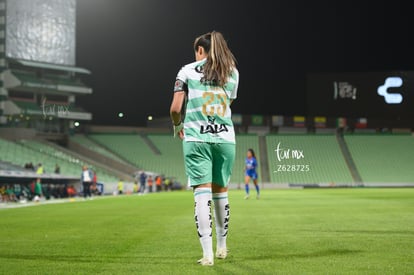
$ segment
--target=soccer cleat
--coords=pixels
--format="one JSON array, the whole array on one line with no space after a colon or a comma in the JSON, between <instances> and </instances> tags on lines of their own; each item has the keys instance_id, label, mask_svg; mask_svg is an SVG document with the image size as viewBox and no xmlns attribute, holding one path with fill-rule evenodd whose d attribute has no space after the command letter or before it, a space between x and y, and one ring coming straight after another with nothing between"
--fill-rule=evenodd
<instances>
[{"instance_id":1,"label":"soccer cleat","mask_svg":"<svg viewBox=\"0 0 414 275\"><path fill-rule=\"evenodd\" d=\"M260 194L257 194L256 199L260 199Z\"/></svg>"},{"instance_id":2,"label":"soccer cleat","mask_svg":"<svg viewBox=\"0 0 414 275\"><path fill-rule=\"evenodd\" d=\"M214 264L214 263L213 259L207 258L202 258L198 260L197 263L203 266L213 266Z\"/></svg>"},{"instance_id":3,"label":"soccer cleat","mask_svg":"<svg viewBox=\"0 0 414 275\"><path fill-rule=\"evenodd\" d=\"M243 198L246 200L249 199L249 195L247 195Z\"/></svg>"},{"instance_id":4,"label":"soccer cleat","mask_svg":"<svg viewBox=\"0 0 414 275\"><path fill-rule=\"evenodd\" d=\"M225 259L227 256L228 251L227 248L218 248L216 252L216 258L221 259Z\"/></svg>"}]
</instances>

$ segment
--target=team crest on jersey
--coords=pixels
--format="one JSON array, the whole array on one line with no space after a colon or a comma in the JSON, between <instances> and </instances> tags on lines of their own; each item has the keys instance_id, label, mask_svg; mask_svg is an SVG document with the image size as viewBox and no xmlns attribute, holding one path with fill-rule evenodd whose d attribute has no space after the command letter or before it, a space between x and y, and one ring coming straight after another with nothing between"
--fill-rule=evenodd
<instances>
[{"instance_id":1,"label":"team crest on jersey","mask_svg":"<svg viewBox=\"0 0 414 275\"><path fill-rule=\"evenodd\" d=\"M227 132L229 131L226 125L224 124L215 124L215 122L216 118L212 116L207 116L208 120L208 124L206 126L202 125L201 124L200 130L200 134L218 134L222 132Z\"/></svg>"},{"instance_id":2,"label":"team crest on jersey","mask_svg":"<svg viewBox=\"0 0 414 275\"><path fill-rule=\"evenodd\" d=\"M208 120L209 125L210 124L214 124L216 119L215 117L211 116L207 116Z\"/></svg>"}]
</instances>

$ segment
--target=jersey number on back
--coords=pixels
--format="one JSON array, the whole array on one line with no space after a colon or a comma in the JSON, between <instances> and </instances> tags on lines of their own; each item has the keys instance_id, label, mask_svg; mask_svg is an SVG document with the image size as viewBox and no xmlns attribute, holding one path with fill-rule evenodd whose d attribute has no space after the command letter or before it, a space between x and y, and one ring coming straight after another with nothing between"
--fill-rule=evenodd
<instances>
[{"instance_id":1,"label":"jersey number on back","mask_svg":"<svg viewBox=\"0 0 414 275\"><path fill-rule=\"evenodd\" d=\"M219 116L223 117L225 115L227 108L227 98L225 94L216 94L212 92L204 92L202 97L206 100L202 106L202 114L212 116L216 114ZM211 106L215 99L219 101L221 106Z\"/></svg>"}]
</instances>

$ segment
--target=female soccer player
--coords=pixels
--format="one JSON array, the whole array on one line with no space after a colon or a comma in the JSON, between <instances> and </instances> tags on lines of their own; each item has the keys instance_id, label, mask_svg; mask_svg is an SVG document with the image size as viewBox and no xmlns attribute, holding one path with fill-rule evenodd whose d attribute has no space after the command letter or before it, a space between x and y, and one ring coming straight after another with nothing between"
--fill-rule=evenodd
<instances>
[{"instance_id":1,"label":"female soccer player","mask_svg":"<svg viewBox=\"0 0 414 275\"><path fill-rule=\"evenodd\" d=\"M246 194L245 199L249 199L249 183L251 178L255 186L257 194L257 199L259 199L260 195L260 190L257 179L258 177L256 170L256 169L258 165L256 157L253 149L249 149L248 148L247 155L245 162L245 188Z\"/></svg>"},{"instance_id":2,"label":"female soccer player","mask_svg":"<svg viewBox=\"0 0 414 275\"><path fill-rule=\"evenodd\" d=\"M212 238L212 227L211 202L214 201L215 221L217 239L216 258L225 259L227 255L226 239L228 231L230 212L228 196L228 186L235 157L235 137L233 124L231 118L230 104L236 98L239 79L239 75L235 63L235 59L228 47L226 41L220 32L213 31L195 38L194 47L196 61L183 67L178 73L174 88L174 94L170 110L172 121L174 125L174 136L179 136L183 140L183 147L186 172L190 186L193 187L195 204L195 221L204 256L197 263L208 266L214 264ZM181 113L185 112L185 118Z\"/></svg>"}]
</instances>

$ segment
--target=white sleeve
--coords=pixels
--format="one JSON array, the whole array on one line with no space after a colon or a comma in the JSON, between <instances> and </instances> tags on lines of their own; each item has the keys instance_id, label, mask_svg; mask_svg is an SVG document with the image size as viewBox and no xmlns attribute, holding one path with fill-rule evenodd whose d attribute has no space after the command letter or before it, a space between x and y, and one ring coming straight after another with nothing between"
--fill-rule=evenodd
<instances>
[{"instance_id":1,"label":"white sleeve","mask_svg":"<svg viewBox=\"0 0 414 275\"><path fill-rule=\"evenodd\" d=\"M185 67L182 67L178 73L176 79L179 80L180 80L187 84L188 77L187 76L186 72Z\"/></svg>"},{"instance_id":2,"label":"white sleeve","mask_svg":"<svg viewBox=\"0 0 414 275\"><path fill-rule=\"evenodd\" d=\"M185 72L184 67L178 72L174 86L174 92L178 92L183 91L187 92L188 91L187 84L187 75Z\"/></svg>"}]
</instances>

